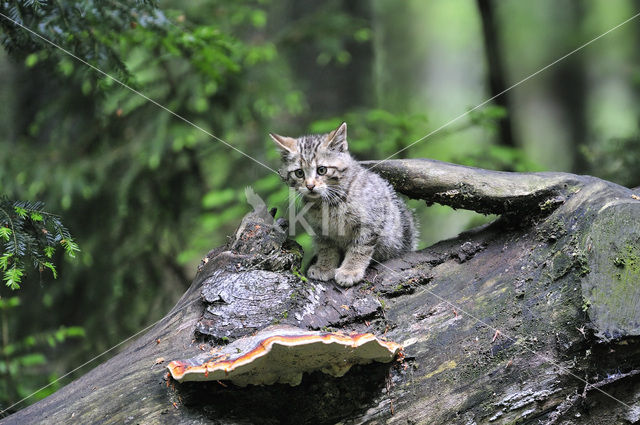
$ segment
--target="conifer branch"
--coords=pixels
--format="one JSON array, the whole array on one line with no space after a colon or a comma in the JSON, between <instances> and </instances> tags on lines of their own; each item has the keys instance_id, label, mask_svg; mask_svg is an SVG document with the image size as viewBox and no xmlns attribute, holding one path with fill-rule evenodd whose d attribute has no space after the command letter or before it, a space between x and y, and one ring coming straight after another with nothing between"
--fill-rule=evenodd
<instances>
[{"instance_id":1,"label":"conifer branch","mask_svg":"<svg viewBox=\"0 0 640 425\"><path fill-rule=\"evenodd\" d=\"M44 210L44 202L14 201L3 195L0 199L0 210L6 221L0 219L0 270L4 284L14 290L20 288L20 284L25 273L25 263L28 258L32 259L35 269L41 273L46 269L50 270L54 279L57 278L58 272L52 260L57 246L60 245L68 256L73 258L79 249L68 230L63 224L59 216L48 212Z\"/></svg>"}]
</instances>

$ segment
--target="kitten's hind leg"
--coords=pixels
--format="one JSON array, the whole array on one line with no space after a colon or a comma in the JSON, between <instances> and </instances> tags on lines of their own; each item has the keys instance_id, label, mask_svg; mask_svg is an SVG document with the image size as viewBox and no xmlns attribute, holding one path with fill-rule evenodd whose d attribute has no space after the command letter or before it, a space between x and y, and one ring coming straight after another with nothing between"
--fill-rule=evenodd
<instances>
[{"instance_id":1,"label":"kitten's hind leg","mask_svg":"<svg viewBox=\"0 0 640 425\"><path fill-rule=\"evenodd\" d=\"M317 254L317 262L308 268L307 275L311 278L323 281L327 281L333 279L340 260L340 251L335 246L320 240L316 241L318 253Z\"/></svg>"},{"instance_id":2,"label":"kitten's hind leg","mask_svg":"<svg viewBox=\"0 0 640 425\"><path fill-rule=\"evenodd\" d=\"M341 266L335 271L335 279L338 284L344 287L349 287L359 282L363 279L366 270L370 263L374 250L374 245L351 245L347 250Z\"/></svg>"}]
</instances>

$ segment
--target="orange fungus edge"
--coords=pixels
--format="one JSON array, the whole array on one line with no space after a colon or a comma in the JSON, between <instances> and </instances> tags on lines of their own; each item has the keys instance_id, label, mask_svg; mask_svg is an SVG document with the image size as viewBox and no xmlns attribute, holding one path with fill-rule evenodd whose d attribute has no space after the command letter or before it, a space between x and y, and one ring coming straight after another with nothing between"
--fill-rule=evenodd
<instances>
[{"instance_id":1,"label":"orange fungus edge","mask_svg":"<svg viewBox=\"0 0 640 425\"><path fill-rule=\"evenodd\" d=\"M273 344L278 343L287 346L292 346L309 344L317 342L321 342L327 344L334 342L352 346L354 348L372 340L376 340L383 346L395 355L398 351L402 349L401 345L396 343L379 339L370 333L348 335L350 336L334 333L324 333L322 334L298 335L279 335L271 336L260 341L254 349L233 360L227 360L211 361L202 365L194 366L190 366L181 361L172 361L167 366L174 379L178 380L182 379L187 372L207 375L211 372L217 369L223 370L228 374L239 366L250 363L268 352Z\"/></svg>"}]
</instances>

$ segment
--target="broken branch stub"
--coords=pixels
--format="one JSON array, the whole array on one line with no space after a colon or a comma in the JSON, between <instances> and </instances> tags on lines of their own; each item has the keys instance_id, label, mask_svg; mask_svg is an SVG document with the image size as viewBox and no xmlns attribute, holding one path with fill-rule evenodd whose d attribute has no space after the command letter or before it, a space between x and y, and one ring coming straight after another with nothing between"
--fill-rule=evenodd
<instances>
[{"instance_id":1,"label":"broken branch stub","mask_svg":"<svg viewBox=\"0 0 640 425\"><path fill-rule=\"evenodd\" d=\"M379 174L391 183L397 191L413 199L424 199L428 204L437 203L455 208L469 209L484 214L502 214L549 213L562 203L588 181L596 178L557 172L517 173L487 170L429 159L400 159L380 161L362 161L362 165Z\"/></svg>"}]
</instances>

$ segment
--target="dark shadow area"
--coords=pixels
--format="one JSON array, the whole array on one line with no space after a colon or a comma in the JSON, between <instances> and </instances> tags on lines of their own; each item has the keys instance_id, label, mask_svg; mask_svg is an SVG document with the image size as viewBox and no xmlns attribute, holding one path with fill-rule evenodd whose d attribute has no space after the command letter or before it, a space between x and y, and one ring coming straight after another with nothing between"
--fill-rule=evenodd
<instances>
[{"instance_id":1,"label":"dark shadow area","mask_svg":"<svg viewBox=\"0 0 640 425\"><path fill-rule=\"evenodd\" d=\"M210 419L225 422L256 424L331 424L346 418L363 413L372 405L372 401L380 397L385 390L390 374L390 364L375 363L362 366L355 366L343 377L337 378L318 372L304 375L302 383L295 387L284 384L278 384L267 386L248 386L243 388L230 384L215 382L188 382L175 385L175 390L182 402L181 408L190 410L197 414L203 414Z\"/></svg>"}]
</instances>

